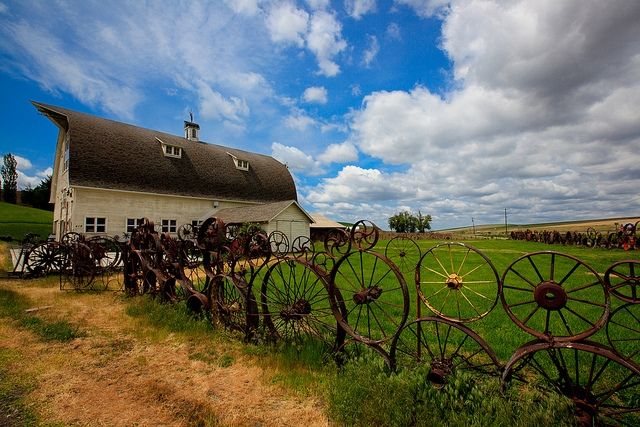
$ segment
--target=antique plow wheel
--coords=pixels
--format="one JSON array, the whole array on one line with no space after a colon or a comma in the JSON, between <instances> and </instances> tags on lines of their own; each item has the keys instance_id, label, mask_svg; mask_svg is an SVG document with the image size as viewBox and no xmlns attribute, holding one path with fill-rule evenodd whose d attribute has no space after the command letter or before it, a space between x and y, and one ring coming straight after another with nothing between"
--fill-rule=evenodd
<instances>
[{"instance_id":1,"label":"antique plow wheel","mask_svg":"<svg viewBox=\"0 0 640 427\"><path fill-rule=\"evenodd\" d=\"M626 302L633 303L640 303L640 261L634 260L627 260L614 263L606 270L604 277L605 283L612 295Z\"/></svg>"},{"instance_id":2,"label":"antique plow wheel","mask_svg":"<svg viewBox=\"0 0 640 427\"><path fill-rule=\"evenodd\" d=\"M313 256L314 252L314 246L312 241L308 237L304 236L297 236L293 241L291 246L291 250L293 254L296 258L303 258L307 260Z\"/></svg>"},{"instance_id":3,"label":"antique plow wheel","mask_svg":"<svg viewBox=\"0 0 640 427\"><path fill-rule=\"evenodd\" d=\"M362 250L358 250L347 254L337 261L331 272L329 287L333 312L340 325L357 341L374 346L389 342L397 335L407 319L409 310L409 295L406 283L402 274L394 263L382 255ZM346 314L342 312L346 307Z\"/></svg>"},{"instance_id":4,"label":"antique plow wheel","mask_svg":"<svg viewBox=\"0 0 640 427\"><path fill-rule=\"evenodd\" d=\"M325 279L311 264L304 260L292 258L286 258L279 260L270 266L266 272L262 282L260 296L261 312L265 326L272 337L289 342L300 342L309 337L323 343L332 351L336 350L342 345L345 335L343 330L339 326L333 313ZM345 314L343 307L340 311L341 315Z\"/></svg>"},{"instance_id":5,"label":"antique plow wheel","mask_svg":"<svg viewBox=\"0 0 640 427\"><path fill-rule=\"evenodd\" d=\"M506 270L501 280L501 295L503 307L511 319L523 330L540 339L551 341L576 341L590 336L604 326L610 310L609 293L597 272L575 257L551 251L545 251L526 254L512 263Z\"/></svg>"},{"instance_id":6,"label":"antique plow wheel","mask_svg":"<svg viewBox=\"0 0 640 427\"><path fill-rule=\"evenodd\" d=\"M468 322L480 319L488 314L497 303L500 280L497 271L492 263L482 252L466 244L449 242L435 246L423 255L415 269L415 277L418 296L437 316L457 322Z\"/></svg>"},{"instance_id":7,"label":"antique plow wheel","mask_svg":"<svg viewBox=\"0 0 640 427\"><path fill-rule=\"evenodd\" d=\"M63 289L66 284L70 284L72 288L77 291L92 290L95 279L97 267L96 260L90 247L87 244L77 241L67 247L68 251L66 266L62 271L60 278L60 288Z\"/></svg>"},{"instance_id":8,"label":"antique plow wheel","mask_svg":"<svg viewBox=\"0 0 640 427\"><path fill-rule=\"evenodd\" d=\"M503 388L516 372L519 379L555 390L571 399L575 405L575 412L578 423L585 426L600 425L640 425L640 367L624 359L602 345L586 341L580 342L554 342L534 341L523 346L515 352L505 367L502 378Z\"/></svg>"},{"instance_id":9,"label":"antique plow wheel","mask_svg":"<svg viewBox=\"0 0 640 427\"><path fill-rule=\"evenodd\" d=\"M412 278L415 273L415 270L421 258L421 251L419 246L413 239L402 236L397 236L388 242L385 249L385 256L397 265L399 269L406 279Z\"/></svg>"},{"instance_id":10,"label":"antique plow wheel","mask_svg":"<svg viewBox=\"0 0 640 427\"><path fill-rule=\"evenodd\" d=\"M268 237L269 247L270 245L271 254L275 257L280 258L286 256L290 250L288 237L284 233L277 230L270 233Z\"/></svg>"},{"instance_id":11,"label":"antique plow wheel","mask_svg":"<svg viewBox=\"0 0 640 427\"><path fill-rule=\"evenodd\" d=\"M66 246L53 242L42 242L30 248L25 257L25 269L30 276L35 276L46 275L55 271L60 271L64 269L67 262L67 258L66 254L67 250Z\"/></svg>"},{"instance_id":12,"label":"antique plow wheel","mask_svg":"<svg viewBox=\"0 0 640 427\"><path fill-rule=\"evenodd\" d=\"M464 370L486 374L496 375L500 370L500 365L494 352L488 344L477 334L463 324L437 317L425 317L414 321L404 326L400 334L395 338L391 347L390 357L394 367L413 367L421 365L426 365L430 368L426 378L433 383L440 385L446 383L447 377L456 370Z\"/></svg>"},{"instance_id":13,"label":"antique plow wheel","mask_svg":"<svg viewBox=\"0 0 640 427\"><path fill-rule=\"evenodd\" d=\"M257 302L248 284L240 277L221 274L215 276L211 282L211 309L217 312L212 314L224 325L229 329L238 331L244 334L246 339L249 340L257 329L259 323Z\"/></svg>"},{"instance_id":14,"label":"antique plow wheel","mask_svg":"<svg viewBox=\"0 0 640 427\"><path fill-rule=\"evenodd\" d=\"M640 304L633 304L629 303L619 307L612 312L606 325L606 333L608 341L612 348L620 355L640 366Z\"/></svg>"}]
</instances>

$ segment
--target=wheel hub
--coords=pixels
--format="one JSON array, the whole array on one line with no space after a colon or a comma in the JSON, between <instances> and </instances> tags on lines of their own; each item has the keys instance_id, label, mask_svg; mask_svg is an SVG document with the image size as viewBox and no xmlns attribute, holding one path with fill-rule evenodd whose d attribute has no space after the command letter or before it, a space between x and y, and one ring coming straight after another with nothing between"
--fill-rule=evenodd
<instances>
[{"instance_id":1,"label":"wheel hub","mask_svg":"<svg viewBox=\"0 0 640 427\"><path fill-rule=\"evenodd\" d=\"M290 306L285 308L280 312L280 316L286 321L290 321L301 320L305 316L311 314L311 304L307 301L303 299L300 299Z\"/></svg>"},{"instance_id":2,"label":"wheel hub","mask_svg":"<svg viewBox=\"0 0 640 427\"><path fill-rule=\"evenodd\" d=\"M565 307L568 299L567 292L559 285L553 281L544 281L537 285L534 291L534 298L540 307L550 310L559 310Z\"/></svg>"},{"instance_id":3,"label":"wheel hub","mask_svg":"<svg viewBox=\"0 0 640 427\"><path fill-rule=\"evenodd\" d=\"M452 372L453 366L451 359L433 359L431 363L430 369L427 375L427 379L434 384L441 385L445 385L447 376Z\"/></svg>"},{"instance_id":4,"label":"wheel hub","mask_svg":"<svg viewBox=\"0 0 640 427\"><path fill-rule=\"evenodd\" d=\"M455 290L457 290L461 288L463 284L463 278L456 273L453 273L449 274L445 282L448 288Z\"/></svg>"},{"instance_id":5,"label":"wheel hub","mask_svg":"<svg viewBox=\"0 0 640 427\"><path fill-rule=\"evenodd\" d=\"M353 301L359 305L364 304L368 304L376 300L381 296L383 290L380 286L376 285L369 288L361 290L353 295Z\"/></svg>"}]
</instances>

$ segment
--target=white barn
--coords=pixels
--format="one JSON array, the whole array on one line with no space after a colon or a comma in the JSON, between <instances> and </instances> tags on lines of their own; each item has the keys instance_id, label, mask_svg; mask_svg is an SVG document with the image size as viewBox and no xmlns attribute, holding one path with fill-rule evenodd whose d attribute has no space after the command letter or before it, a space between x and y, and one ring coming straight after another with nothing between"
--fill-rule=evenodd
<instances>
[{"instance_id":1,"label":"white barn","mask_svg":"<svg viewBox=\"0 0 640 427\"><path fill-rule=\"evenodd\" d=\"M173 233L183 224L196 224L204 218L221 214L229 220L262 223L266 231L281 230L293 241L298 236L309 236L309 224L314 221L298 204L295 184L286 166L272 157L199 141L199 125L191 121L184 121L185 137L180 137L33 101L34 106L59 128L53 172L50 202L54 204L53 233L57 239L69 231L95 235L119 235L132 232L144 216L156 222L159 231Z\"/></svg>"}]
</instances>

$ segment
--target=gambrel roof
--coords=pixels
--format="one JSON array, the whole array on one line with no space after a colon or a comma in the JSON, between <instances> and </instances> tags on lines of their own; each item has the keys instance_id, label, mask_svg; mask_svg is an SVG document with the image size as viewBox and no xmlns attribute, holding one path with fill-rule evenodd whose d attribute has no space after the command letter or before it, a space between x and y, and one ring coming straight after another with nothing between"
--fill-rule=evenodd
<instances>
[{"instance_id":1,"label":"gambrel roof","mask_svg":"<svg viewBox=\"0 0 640 427\"><path fill-rule=\"evenodd\" d=\"M62 129L66 130L70 135L69 156L69 185L141 192L259 202L264 203L297 199L295 184L286 166L273 158L268 156L202 142L189 140L183 137L168 134L33 101L34 106ZM162 144L181 148L181 158L164 156ZM233 157L248 161L248 170L238 169Z\"/></svg>"}]
</instances>

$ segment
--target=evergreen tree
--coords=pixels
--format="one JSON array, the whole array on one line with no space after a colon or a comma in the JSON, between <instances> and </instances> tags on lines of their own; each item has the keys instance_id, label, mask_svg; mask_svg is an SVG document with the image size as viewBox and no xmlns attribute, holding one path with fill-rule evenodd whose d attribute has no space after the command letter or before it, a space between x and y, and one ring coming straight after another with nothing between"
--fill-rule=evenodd
<instances>
[{"instance_id":1,"label":"evergreen tree","mask_svg":"<svg viewBox=\"0 0 640 427\"><path fill-rule=\"evenodd\" d=\"M17 162L12 154L10 153L4 155L2 168L0 170L0 174L2 178L3 186L2 196L5 202L15 204L17 196L17 180L18 176L17 171Z\"/></svg>"}]
</instances>

